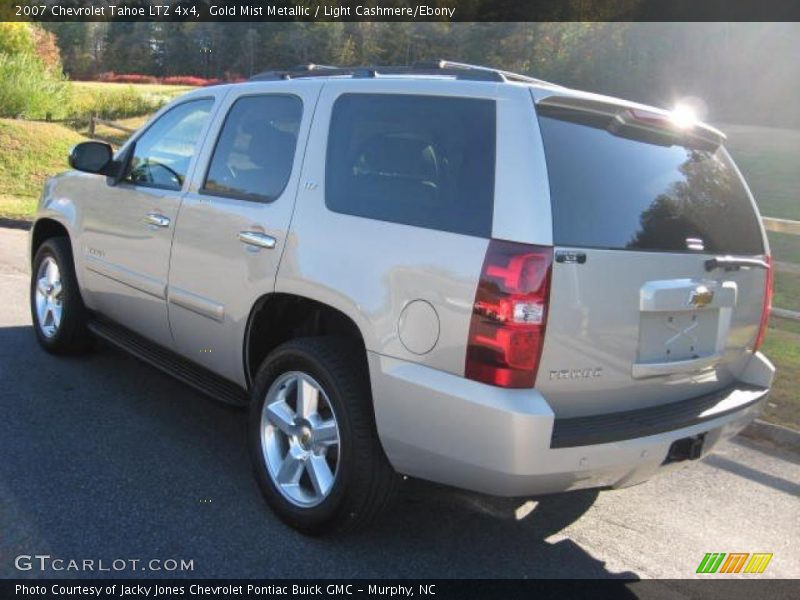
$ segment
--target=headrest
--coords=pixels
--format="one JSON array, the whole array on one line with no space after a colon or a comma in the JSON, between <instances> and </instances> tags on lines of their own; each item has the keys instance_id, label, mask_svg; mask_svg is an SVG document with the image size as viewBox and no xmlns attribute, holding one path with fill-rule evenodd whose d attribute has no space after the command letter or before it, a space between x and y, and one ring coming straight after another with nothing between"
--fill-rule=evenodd
<instances>
[{"instance_id":1,"label":"headrest","mask_svg":"<svg viewBox=\"0 0 800 600\"><path fill-rule=\"evenodd\" d=\"M436 181L437 177L436 155L430 143L424 140L412 138L398 134L381 134L371 138L363 145L358 157L362 162L360 166L372 174L393 175L431 181Z\"/></svg>"},{"instance_id":2,"label":"headrest","mask_svg":"<svg viewBox=\"0 0 800 600\"><path fill-rule=\"evenodd\" d=\"M276 128L271 124L262 120L258 122L252 122L247 129L251 136L247 152L249 160L259 167L267 167L292 161L295 147L295 136L290 133L284 132Z\"/></svg>"}]
</instances>

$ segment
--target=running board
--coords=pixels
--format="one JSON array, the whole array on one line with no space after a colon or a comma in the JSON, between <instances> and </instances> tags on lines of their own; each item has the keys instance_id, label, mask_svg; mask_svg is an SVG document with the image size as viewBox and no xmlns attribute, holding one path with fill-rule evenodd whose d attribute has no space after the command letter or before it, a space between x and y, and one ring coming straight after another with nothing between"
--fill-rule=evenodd
<instances>
[{"instance_id":1,"label":"running board","mask_svg":"<svg viewBox=\"0 0 800 600\"><path fill-rule=\"evenodd\" d=\"M210 397L227 404L242 407L249 403L248 393L239 386L182 357L174 352L152 342L120 325L103 320L93 319L87 324L90 331L143 361L170 375Z\"/></svg>"}]
</instances>

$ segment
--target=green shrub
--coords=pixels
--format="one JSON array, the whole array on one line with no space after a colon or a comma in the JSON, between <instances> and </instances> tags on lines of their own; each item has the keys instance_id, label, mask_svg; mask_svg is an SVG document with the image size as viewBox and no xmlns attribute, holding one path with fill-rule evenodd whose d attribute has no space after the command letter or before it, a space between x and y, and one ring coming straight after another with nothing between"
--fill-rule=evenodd
<instances>
[{"instance_id":1,"label":"green shrub","mask_svg":"<svg viewBox=\"0 0 800 600\"><path fill-rule=\"evenodd\" d=\"M55 118L64 117L70 100L70 88L63 76L48 69L38 57L32 55L0 53L0 117L23 117L35 119L44 119L48 114Z\"/></svg>"}]
</instances>

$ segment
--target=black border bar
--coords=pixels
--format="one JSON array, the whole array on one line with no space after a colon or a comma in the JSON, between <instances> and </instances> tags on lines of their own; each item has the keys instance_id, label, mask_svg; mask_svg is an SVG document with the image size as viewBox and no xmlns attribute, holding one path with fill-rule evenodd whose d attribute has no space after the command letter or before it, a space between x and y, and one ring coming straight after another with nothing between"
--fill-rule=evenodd
<instances>
[{"instance_id":1,"label":"black border bar","mask_svg":"<svg viewBox=\"0 0 800 600\"><path fill-rule=\"evenodd\" d=\"M773 598L792 598L796 590L796 581L747 577L731 579L710 575L702 579L686 580L596 580L590 579L566 580L277 580L99 579L44 579L36 580L12 579L0 580L0 598L7 600L29 598L44 600L129 599L184 600L192 598L207 600L219 598L243 600L471 600L475 599L532 600L565 600L571 598L590 598L594 600L630 600L639 598L725 600L750 600L754 597ZM123 587L139 590L139 594L122 594ZM412 591L411 596L405 591L391 594L388 590L401 588ZM144 588L149 589L149 595L144 595Z\"/></svg>"},{"instance_id":2,"label":"black border bar","mask_svg":"<svg viewBox=\"0 0 800 600\"><path fill-rule=\"evenodd\" d=\"M224 22L260 21L265 22L401 21L414 22L450 21L454 22L657 21L693 22L702 21L800 21L800 3L795 0L587 0L580 2L560 0L174 0L3 0L0 10L0 21L79 21Z\"/></svg>"}]
</instances>

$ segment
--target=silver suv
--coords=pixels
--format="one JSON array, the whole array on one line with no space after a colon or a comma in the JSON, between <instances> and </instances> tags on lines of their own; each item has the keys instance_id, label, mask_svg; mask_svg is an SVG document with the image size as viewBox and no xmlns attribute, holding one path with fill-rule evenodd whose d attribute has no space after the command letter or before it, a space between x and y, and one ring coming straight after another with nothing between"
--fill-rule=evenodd
<instances>
[{"instance_id":1,"label":"silver suv","mask_svg":"<svg viewBox=\"0 0 800 600\"><path fill-rule=\"evenodd\" d=\"M305 533L339 531L366 522L386 506L400 474L502 496L536 495L590 487L621 487L636 484L682 460L697 459L750 422L763 407L775 369L760 352L770 305L772 268L758 209L717 130L659 109L583 92L492 69L442 62L408 68L308 68L263 74L246 83L197 89L168 105L114 154L108 144L85 142L72 149L69 172L47 181L30 238L32 273L30 296L35 332L44 349L57 354L86 350L94 337L104 338L214 398L250 408L249 444L256 478L269 504L283 520Z\"/></svg>"}]
</instances>

